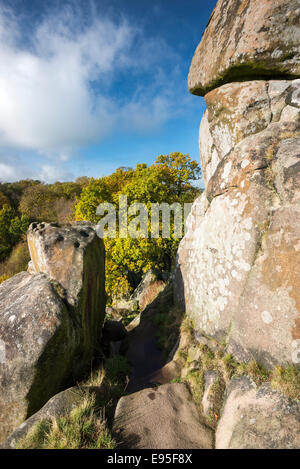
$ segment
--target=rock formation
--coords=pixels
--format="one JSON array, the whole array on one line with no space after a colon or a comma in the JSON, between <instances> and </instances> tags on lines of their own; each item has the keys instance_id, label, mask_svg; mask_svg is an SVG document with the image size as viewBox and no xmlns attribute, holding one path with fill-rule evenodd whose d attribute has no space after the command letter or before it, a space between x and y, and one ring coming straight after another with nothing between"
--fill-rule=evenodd
<instances>
[{"instance_id":1,"label":"rock formation","mask_svg":"<svg viewBox=\"0 0 300 469\"><path fill-rule=\"evenodd\" d=\"M179 247L175 280L175 292L178 302L185 306L187 314L192 318L197 331L214 338L227 341L228 349L241 362L253 358L269 368L278 363L300 363L300 171L300 59L299 55L300 35L300 10L298 1L274 0L219 0L192 61L189 76L189 86L192 93L205 96L207 107L200 126L200 144L201 162L206 189L201 197L195 201L188 219L188 231Z\"/></svg>"},{"instance_id":2,"label":"rock formation","mask_svg":"<svg viewBox=\"0 0 300 469\"><path fill-rule=\"evenodd\" d=\"M105 313L104 266L104 242L98 238L94 229L89 224L76 224L62 227L54 224L32 224L27 232L32 261L28 272L22 272L0 285L0 333L1 343L4 348L1 355L0 368L0 440L6 436L22 422L43 406L47 400L80 377L83 371L90 368L94 353L101 336L101 331Z\"/></svg>"},{"instance_id":3,"label":"rock formation","mask_svg":"<svg viewBox=\"0 0 300 469\"><path fill-rule=\"evenodd\" d=\"M160 292L162 292L166 285L166 283L169 277L169 273L164 273L157 271L154 269L149 269L143 276L140 282L133 292L130 297L126 298L113 298L113 308L115 312L124 310L130 311L134 311L138 310L141 312L150 304L153 302Z\"/></svg>"},{"instance_id":4,"label":"rock formation","mask_svg":"<svg viewBox=\"0 0 300 469\"><path fill-rule=\"evenodd\" d=\"M186 386L181 383L170 383L151 389L147 389L125 396L120 399L116 409L114 421L114 432L118 435L119 441L123 442L123 448L138 449L211 449L213 445L212 431L201 423L196 406Z\"/></svg>"},{"instance_id":5,"label":"rock formation","mask_svg":"<svg viewBox=\"0 0 300 469\"><path fill-rule=\"evenodd\" d=\"M299 26L300 16L299 0L263 0L259 2L255 0L220 0L212 14L202 39L195 53L191 66L188 81L191 92L203 96L209 91L227 83L267 77L276 78L291 78L300 76Z\"/></svg>"},{"instance_id":6,"label":"rock formation","mask_svg":"<svg viewBox=\"0 0 300 469\"><path fill-rule=\"evenodd\" d=\"M300 412L300 406L299 401L293 401L272 389L268 383L258 387L247 377L233 379L227 389L226 396L226 400L216 434L216 449L295 449L299 448L300 422L299 418Z\"/></svg>"}]
</instances>

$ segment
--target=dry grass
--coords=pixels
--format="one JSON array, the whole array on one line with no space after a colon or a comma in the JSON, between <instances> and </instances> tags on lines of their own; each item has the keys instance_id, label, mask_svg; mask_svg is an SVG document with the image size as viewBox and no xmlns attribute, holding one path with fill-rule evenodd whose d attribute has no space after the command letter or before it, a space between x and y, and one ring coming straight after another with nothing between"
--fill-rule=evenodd
<instances>
[{"instance_id":1,"label":"dry grass","mask_svg":"<svg viewBox=\"0 0 300 469\"><path fill-rule=\"evenodd\" d=\"M225 346L219 345L218 350L214 352L206 345L196 344L194 340L186 344L185 348L177 350L176 359L184 369L186 366L189 370L185 379L190 386L193 394L195 377L199 384L203 395L204 389L203 377L206 372L212 370L217 371L224 389L233 376L249 376L259 387L262 383L269 382L273 388L277 389L288 397L294 399L300 399L300 370L292 365L282 366L278 366L271 370L266 369L256 361L252 360L246 363L241 363L235 360L231 354L225 353ZM189 347L197 347L199 351L199 359L189 364L188 353ZM197 390L196 400L199 400L199 390ZM184 327L187 330L186 324Z\"/></svg>"},{"instance_id":2,"label":"dry grass","mask_svg":"<svg viewBox=\"0 0 300 469\"><path fill-rule=\"evenodd\" d=\"M276 366L272 372L271 377L271 383L272 387L276 389L291 398L294 399L300 400L300 370L295 367L294 365L289 365L285 367L280 366Z\"/></svg>"}]
</instances>

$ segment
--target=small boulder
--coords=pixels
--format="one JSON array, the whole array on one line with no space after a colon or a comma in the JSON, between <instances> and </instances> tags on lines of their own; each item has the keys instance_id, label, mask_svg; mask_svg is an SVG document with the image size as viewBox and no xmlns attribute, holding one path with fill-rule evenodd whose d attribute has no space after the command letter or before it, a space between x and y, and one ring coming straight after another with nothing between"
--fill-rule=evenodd
<instances>
[{"instance_id":1,"label":"small boulder","mask_svg":"<svg viewBox=\"0 0 300 469\"><path fill-rule=\"evenodd\" d=\"M180 383L174 383L160 386L156 388L149 388L121 398L116 409L114 421L114 431L123 448L138 449L209 449L213 447L213 440L212 431L200 422L199 413L190 393L185 385Z\"/></svg>"},{"instance_id":2,"label":"small boulder","mask_svg":"<svg viewBox=\"0 0 300 469\"><path fill-rule=\"evenodd\" d=\"M169 275L167 273L157 272L154 268L145 273L141 281L137 287L134 291L131 296L126 297L122 298L117 298L117 297L113 299L113 310L118 311L121 315L127 312L127 315L130 312L139 310L141 312L145 310L147 306L151 304L155 300L159 294L166 286Z\"/></svg>"},{"instance_id":3,"label":"small boulder","mask_svg":"<svg viewBox=\"0 0 300 469\"><path fill-rule=\"evenodd\" d=\"M166 284L163 274L157 272L153 270L149 270L144 276L142 280L134 292L132 296L132 300L136 300L138 302L139 310L142 311L150 304L152 303L161 291L165 288Z\"/></svg>"},{"instance_id":4,"label":"small boulder","mask_svg":"<svg viewBox=\"0 0 300 469\"><path fill-rule=\"evenodd\" d=\"M294 401L273 390L268 383L258 387L247 377L233 378L227 389L225 401L221 419L218 425L216 435L216 449L298 449L300 445L300 406L299 401Z\"/></svg>"}]
</instances>

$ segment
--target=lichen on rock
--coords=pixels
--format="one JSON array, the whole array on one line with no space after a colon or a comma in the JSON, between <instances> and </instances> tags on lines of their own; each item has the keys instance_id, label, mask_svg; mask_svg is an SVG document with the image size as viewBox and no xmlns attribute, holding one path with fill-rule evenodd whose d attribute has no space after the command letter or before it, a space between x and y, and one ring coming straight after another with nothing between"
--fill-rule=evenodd
<instances>
[{"instance_id":1,"label":"lichen on rock","mask_svg":"<svg viewBox=\"0 0 300 469\"><path fill-rule=\"evenodd\" d=\"M0 439L5 437L28 417L40 409L49 398L80 378L85 371L90 368L93 357L100 340L105 311L105 297L104 250L103 241L98 238L94 229L90 226L78 225L58 226L54 224L32 224L29 229L28 236L32 262L30 272L23 272L2 283L0 287L0 337L5 349L5 359L0 362Z\"/></svg>"},{"instance_id":2,"label":"lichen on rock","mask_svg":"<svg viewBox=\"0 0 300 469\"><path fill-rule=\"evenodd\" d=\"M300 196L300 107L299 52L300 36L299 19L300 11L298 2L281 0L256 2L251 0L220 0L217 5L192 61L189 77L189 85L192 92L205 95L207 107L200 126L199 138L202 168L206 189L195 202L187 221L187 232L179 246L175 276L175 296L194 322L196 330L217 339L226 340L229 351L240 361L257 360L266 367L287 363L300 364L299 330L300 318L300 281L298 273L300 262L299 200Z\"/></svg>"},{"instance_id":3,"label":"lichen on rock","mask_svg":"<svg viewBox=\"0 0 300 469\"><path fill-rule=\"evenodd\" d=\"M300 59L299 54L300 26L300 9L298 0L265 0L258 2L254 0L219 0L211 16L209 23L195 52L190 68L188 80L189 88L191 92L202 96L223 84L248 80L267 79L291 79L300 77Z\"/></svg>"}]
</instances>

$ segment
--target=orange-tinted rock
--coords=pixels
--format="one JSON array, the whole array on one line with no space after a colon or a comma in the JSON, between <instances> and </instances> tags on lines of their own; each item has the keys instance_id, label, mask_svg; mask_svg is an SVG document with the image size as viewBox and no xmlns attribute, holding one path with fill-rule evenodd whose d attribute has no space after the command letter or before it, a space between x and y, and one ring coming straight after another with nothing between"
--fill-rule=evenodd
<instances>
[{"instance_id":1,"label":"orange-tinted rock","mask_svg":"<svg viewBox=\"0 0 300 469\"><path fill-rule=\"evenodd\" d=\"M300 80L283 80L261 81L234 83L224 85L212 91L205 96L207 107L200 126L199 141L200 154L204 180L206 185L214 173L220 161L240 142L247 137L263 131L272 123L279 122L291 122L300 120L300 107L298 94L299 90Z\"/></svg>"},{"instance_id":2,"label":"orange-tinted rock","mask_svg":"<svg viewBox=\"0 0 300 469\"><path fill-rule=\"evenodd\" d=\"M194 55L190 69L188 83L191 92L202 96L211 90L227 83L245 80L287 78L300 77L300 6L298 0L219 0L201 40Z\"/></svg>"},{"instance_id":3,"label":"orange-tinted rock","mask_svg":"<svg viewBox=\"0 0 300 469\"><path fill-rule=\"evenodd\" d=\"M132 295L132 299L137 301L139 306L139 310L142 311L150 304L153 302L158 295L165 287L167 283L163 279L161 274L151 270L150 270L144 275L142 280Z\"/></svg>"},{"instance_id":4,"label":"orange-tinted rock","mask_svg":"<svg viewBox=\"0 0 300 469\"><path fill-rule=\"evenodd\" d=\"M120 443L120 448L131 449L209 449L213 448L212 431L201 422L198 410L185 384L181 383L171 383L143 390L123 397L119 400L114 417L114 431Z\"/></svg>"}]
</instances>

